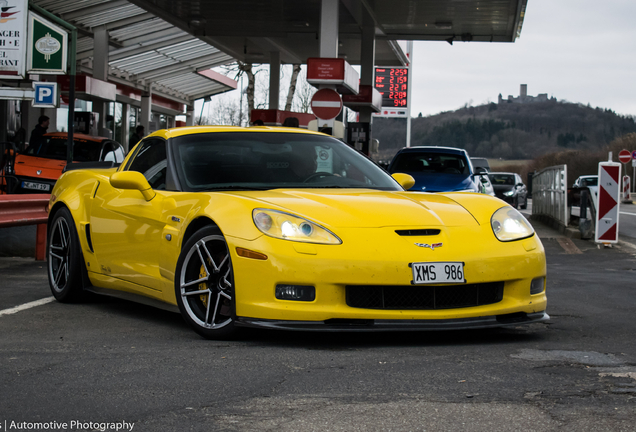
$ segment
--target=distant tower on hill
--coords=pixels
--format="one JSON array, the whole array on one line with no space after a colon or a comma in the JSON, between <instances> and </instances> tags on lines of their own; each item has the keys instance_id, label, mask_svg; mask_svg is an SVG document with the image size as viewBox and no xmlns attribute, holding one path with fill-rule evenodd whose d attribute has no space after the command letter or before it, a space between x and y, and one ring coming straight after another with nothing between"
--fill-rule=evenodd
<instances>
[{"instance_id":1,"label":"distant tower on hill","mask_svg":"<svg viewBox=\"0 0 636 432\"><path fill-rule=\"evenodd\" d=\"M498 104L511 103L515 103L519 104L541 102L556 101L556 97L548 98L547 93L539 94L536 96L528 96L527 91L527 84L520 84L520 93L518 97L516 97L509 95L507 99L503 99L502 95L499 93L498 100Z\"/></svg>"}]
</instances>

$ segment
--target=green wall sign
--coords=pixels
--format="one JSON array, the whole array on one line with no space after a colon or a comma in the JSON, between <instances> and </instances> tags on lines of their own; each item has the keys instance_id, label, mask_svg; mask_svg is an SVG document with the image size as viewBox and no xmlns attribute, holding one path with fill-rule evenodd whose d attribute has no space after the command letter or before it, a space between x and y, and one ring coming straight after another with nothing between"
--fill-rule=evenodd
<instances>
[{"instance_id":1,"label":"green wall sign","mask_svg":"<svg viewBox=\"0 0 636 432\"><path fill-rule=\"evenodd\" d=\"M48 21L32 12L29 12L29 45L27 61L27 72L33 74L65 74L67 69L68 33L63 29Z\"/></svg>"}]
</instances>

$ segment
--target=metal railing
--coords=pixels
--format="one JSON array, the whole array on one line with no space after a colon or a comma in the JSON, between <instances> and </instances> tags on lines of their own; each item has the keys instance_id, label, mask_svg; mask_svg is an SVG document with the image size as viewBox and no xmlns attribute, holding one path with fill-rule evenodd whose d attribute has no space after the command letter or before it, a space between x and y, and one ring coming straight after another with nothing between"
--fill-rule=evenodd
<instances>
[{"instance_id":1,"label":"metal railing","mask_svg":"<svg viewBox=\"0 0 636 432\"><path fill-rule=\"evenodd\" d=\"M44 261L46 253L46 237L48 213L46 209L49 203L50 194L14 194L12 195L0 195L0 228L30 225L37 225L35 259Z\"/></svg>"},{"instance_id":2,"label":"metal railing","mask_svg":"<svg viewBox=\"0 0 636 432\"><path fill-rule=\"evenodd\" d=\"M532 214L547 216L557 221L564 226L567 226L569 222L569 211L567 203L567 165L559 165L546 168L534 174L532 181Z\"/></svg>"}]
</instances>

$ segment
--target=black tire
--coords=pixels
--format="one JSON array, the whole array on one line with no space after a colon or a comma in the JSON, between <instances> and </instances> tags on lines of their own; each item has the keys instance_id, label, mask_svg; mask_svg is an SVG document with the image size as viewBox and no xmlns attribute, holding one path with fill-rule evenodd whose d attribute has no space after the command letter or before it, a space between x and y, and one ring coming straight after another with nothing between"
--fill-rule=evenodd
<instances>
[{"instance_id":1,"label":"black tire","mask_svg":"<svg viewBox=\"0 0 636 432\"><path fill-rule=\"evenodd\" d=\"M519 207L518 201L518 197L514 197L516 198L514 199L512 204L513 208L518 209Z\"/></svg>"},{"instance_id":2,"label":"black tire","mask_svg":"<svg viewBox=\"0 0 636 432\"><path fill-rule=\"evenodd\" d=\"M527 209L528 200L527 197L524 200L524 204L521 206L519 207L522 209Z\"/></svg>"},{"instance_id":3,"label":"black tire","mask_svg":"<svg viewBox=\"0 0 636 432\"><path fill-rule=\"evenodd\" d=\"M235 294L232 265L229 250L226 242L220 231L211 225L200 229L189 239L183 247L177 263L175 275L175 290L177 302L181 313L185 321L200 335L208 339L223 340L232 339L236 337L238 330L235 325L236 318L235 311Z\"/></svg>"},{"instance_id":4,"label":"black tire","mask_svg":"<svg viewBox=\"0 0 636 432\"><path fill-rule=\"evenodd\" d=\"M49 227L47 240L48 260L47 264L49 283L53 295L59 302L73 302L81 300L86 296L83 287L83 274L86 270L77 232L73 218L69 210L65 207L60 209L54 214L52 222Z\"/></svg>"}]
</instances>

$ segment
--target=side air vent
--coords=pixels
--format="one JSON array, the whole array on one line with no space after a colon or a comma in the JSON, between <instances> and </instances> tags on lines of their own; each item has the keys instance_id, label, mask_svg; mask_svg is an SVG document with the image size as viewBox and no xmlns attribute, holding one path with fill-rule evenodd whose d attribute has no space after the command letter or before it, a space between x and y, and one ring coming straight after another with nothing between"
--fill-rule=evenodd
<instances>
[{"instance_id":1,"label":"side air vent","mask_svg":"<svg viewBox=\"0 0 636 432\"><path fill-rule=\"evenodd\" d=\"M87 242L89 247L90 251L94 253L91 236L90 229L90 224L86 224L85 226L85 230Z\"/></svg>"},{"instance_id":2,"label":"side air vent","mask_svg":"<svg viewBox=\"0 0 636 432\"><path fill-rule=\"evenodd\" d=\"M414 230L397 230L395 231L398 235L403 236L432 236L437 235L440 233L440 229L416 229Z\"/></svg>"}]
</instances>

